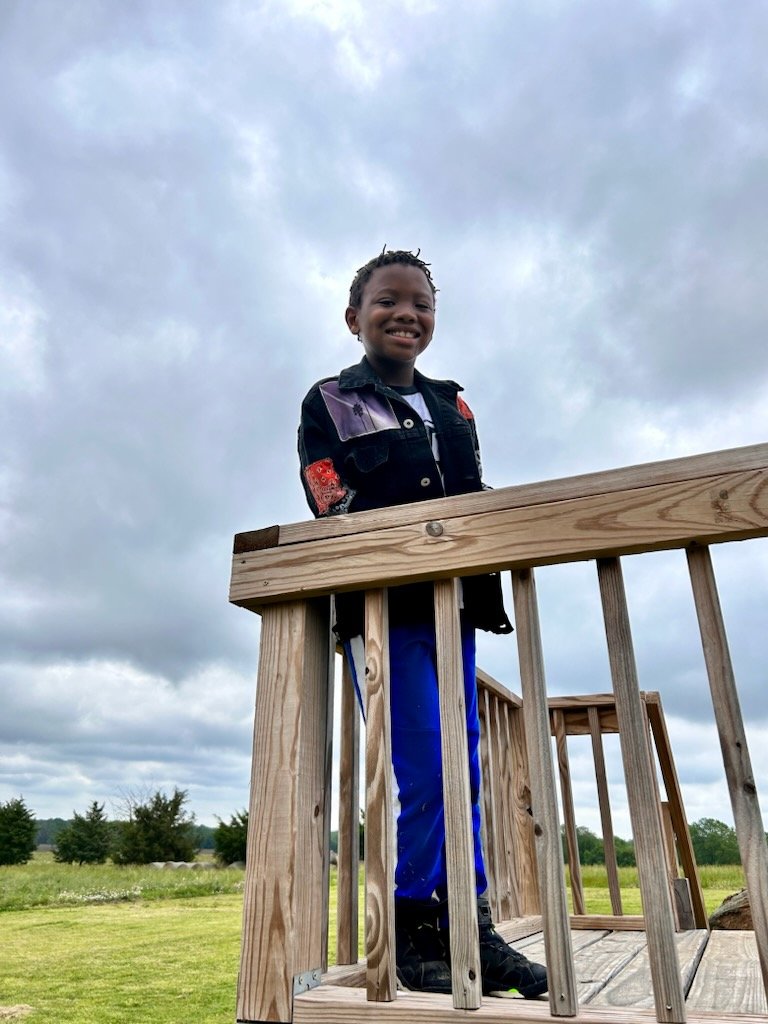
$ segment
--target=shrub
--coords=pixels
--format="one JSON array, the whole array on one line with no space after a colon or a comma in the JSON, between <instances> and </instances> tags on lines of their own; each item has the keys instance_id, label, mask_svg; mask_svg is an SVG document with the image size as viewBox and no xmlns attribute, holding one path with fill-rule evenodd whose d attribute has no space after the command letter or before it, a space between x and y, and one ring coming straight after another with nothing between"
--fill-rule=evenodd
<instances>
[{"instance_id":1,"label":"shrub","mask_svg":"<svg viewBox=\"0 0 768 1024\"><path fill-rule=\"evenodd\" d=\"M104 863L108 857L112 841L112 826L104 815L104 806L94 801L84 816L75 813L72 821L59 830L56 837L56 849L54 853L55 860L62 863L95 864Z\"/></svg>"},{"instance_id":2,"label":"shrub","mask_svg":"<svg viewBox=\"0 0 768 1024\"><path fill-rule=\"evenodd\" d=\"M129 821L116 822L116 831L112 859L118 864L143 864L159 861L193 861L197 852L194 834L194 815L187 815L184 810L188 792L175 788L171 798L159 791L145 802L129 801Z\"/></svg>"},{"instance_id":3,"label":"shrub","mask_svg":"<svg viewBox=\"0 0 768 1024\"><path fill-rule=\"evenodd\" d=\"M214 834L214 847L217 861L224 866L237 861L245 861L246 857L248 818L248 812L244 810L232 815L228 824L220 819Z\"/></svg>"},{"instance_id":4,"label":"shrub","mask_svg":"<svg viewBox=\"0 0 768 1024\"><path fill-rule=\"evenodd\" d=\"M37 826L32 814L21 797L0 804L0 865L26 864L36 847L36 838Z\"/></svg>"}]
</instances>

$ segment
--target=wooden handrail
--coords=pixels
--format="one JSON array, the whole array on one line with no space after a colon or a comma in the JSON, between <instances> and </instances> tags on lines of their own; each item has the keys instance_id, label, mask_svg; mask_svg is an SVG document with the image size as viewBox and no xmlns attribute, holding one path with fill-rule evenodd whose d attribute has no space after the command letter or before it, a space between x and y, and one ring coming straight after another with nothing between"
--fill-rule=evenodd
<instances>
[{"instance_id":1,"label":"wooden handrail","mask_svg":"<svg viewBox=\"0 0 768 1024\"><path fill-rule=\"evenodd\" d=\"M658 702L638 688L621 577L620 555L675 548L686 549L739 842L753 904L758 954L768 988L768 853L707 545L768 535L768 444L740 449L244 533L235 537L230 600L263 615L252 781L251 813L238 1020L292 1021L292 996L327 963L326 946L332 650L328 594L356 589L367 593L368 737L368 836L372 873L369 878L368 989L372 998L394 998L392 822L388 819L386 587L424 580L447 581L437 588L436 619L441 642L440 690L443 697L456 682L455 577L490 571L512 571L523 700L480 672L483 769L500 780L493 792L484 793L484 827L495 911L510 917L531 914L541 899L550 981L550 1012L555 1017L578 1012L569 931L579 923L567 914L550 736L557 735L562 770L567 770L567 736L591 735L596 764L602 759L602 733L619 730L651 959L657 1020L685 1021L685 1008L672 938L675 918L667 883L673 854L663 837L649 735L655 742L670 804L668 821L679 842L685 827L674 766L661 750L668 743ZM597 559L614 694L547 700L533 575L538 565ZM463 891L452 893L452 911L458 919L456 961L464 993L453 992L455 1006L476 1006L475 942L463 868L469 852L458 796L466 782L456 715L444 720L453 793L445 795L455 825L449 850L450 870ZM606 788L598 786L604 835L612 835ZM352 960L352 900L345 905L347 957ZM610 887L614 915L622 912L616 877ZM682 846L679 854L690 881L692 852ZM704 911L692 888L693 911L699 925ZM354 860L348 853L347 876L353 885ZM347 818L355 811L348 795Z\"/></svg>"}]
</instances>

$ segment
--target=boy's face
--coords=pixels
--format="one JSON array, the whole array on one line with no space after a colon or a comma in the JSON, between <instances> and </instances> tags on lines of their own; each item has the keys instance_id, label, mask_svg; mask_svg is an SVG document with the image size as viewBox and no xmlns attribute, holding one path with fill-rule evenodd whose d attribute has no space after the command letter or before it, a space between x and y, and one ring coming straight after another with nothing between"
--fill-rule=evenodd
<instances>
[{"instance_id":1,"label":"boy's face","mask_svg":"<svg viewBox=\"0 0 768 1024\"><path fill-rule=\"evenodd\" d=\"M386 383L410 383L413 378L413 368L418 357L431 342L435 322L434 299L427 277L420 268L405 264L391 264L375 269L365 286L360 307L347 307L346 322L351 332L360 338L369 361Z\"/></svg>"}]
</instances>

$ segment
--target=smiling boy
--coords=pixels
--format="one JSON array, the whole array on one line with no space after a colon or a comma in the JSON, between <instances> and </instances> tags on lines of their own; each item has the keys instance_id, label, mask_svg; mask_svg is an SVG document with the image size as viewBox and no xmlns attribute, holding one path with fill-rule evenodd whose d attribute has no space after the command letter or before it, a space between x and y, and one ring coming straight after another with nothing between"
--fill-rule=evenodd
<instances>
[{"instance_id":1,"label":"smiling boy","mask_svg":"<svg viewBox=\"0 0 768 1024\"><path fill-rule=\"evenodd\" d=\"M427 379L414 365L433 339L436 289L428 265L409 251L385 251L359 269L353 281L344 320L366 353L359 363L313 385L303 403L299 439L302 480L310 508L316 516L330 516L483 490L478 439L473 415L454 381ZM432 584L422 583L388 588L393 768L398 786L397 861L395 876L396 953L398 977L407 988L450 993L446 863L437 665ZM482 979L484 992L516 988L529 999L547 991L546 970L510 948L495 931L490 916L480 834L480 797L479 726L475 672L475 628L510 633L497 574L462 579L461 639L464 676ZM336 594L336 632L344 646L356 686L364 677L364 611L363 594Z\"/></svg>"}]
</instances>

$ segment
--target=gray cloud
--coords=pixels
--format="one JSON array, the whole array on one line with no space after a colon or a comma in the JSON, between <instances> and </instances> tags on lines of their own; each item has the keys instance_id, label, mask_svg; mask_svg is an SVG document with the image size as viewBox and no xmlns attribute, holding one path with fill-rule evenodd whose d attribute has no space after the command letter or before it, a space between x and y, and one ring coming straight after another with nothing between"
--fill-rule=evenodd
<instances>
[{"instance_id":1,"label":"gray cloud","mask_svg":"<svg viewBox=\"0 0 768 1024\"><path fill-rule=\"evenodd\" d=\"M760 441L767 429L766 248L760 213L766 206L766 78L760 45L768 14L753 0L733 11L713 2L484 4L385 2L141 3L37 1L4 5L0 49L0 431L4 440L0 482L0 688L0 799L23 790L40 815L64 813L112 793L127 778L188 786L204 817L244 805L258 619L226 605L231 536L239 530L307 517L293 453L299 401L312 381L359 357L341 319L354 269L383 245L422 247L440 288L436 339L424 359L425 372L461 379L480 424L487 478L496 486ZM626 567L640 677L694 733L705 725L706 688L683 564L658 557ZM541 572L542 616L551 689L582 693L609 686L593 567ZM757 542L746 553L715 555L746 710L761 724L764 553ZM484 656L495 675L514 683L514 642L484 639ZM709 784L696 758L683 756L692 781Z\"/></svg>"}]
</instances>

